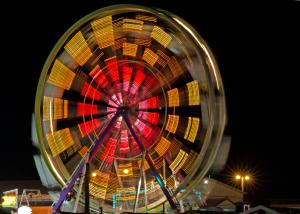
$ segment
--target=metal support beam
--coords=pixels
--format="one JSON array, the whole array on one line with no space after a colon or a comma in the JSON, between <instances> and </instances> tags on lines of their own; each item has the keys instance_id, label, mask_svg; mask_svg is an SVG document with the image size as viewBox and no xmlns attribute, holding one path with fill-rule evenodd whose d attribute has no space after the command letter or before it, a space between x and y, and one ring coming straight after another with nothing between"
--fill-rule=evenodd
<instances>
[{"instance_id":1,"label":"metal support beam","mask_svg":"<svg viewBox=\"0 0 300 214\"><path fill-rule=\"evenodd\" d=\"M89 206L90 208L89 192L90 175L90 173L89 164L87 161L86 165L85 176L85 214L89 214L90 213Z\"/></svg>"},{"instance_id":2,"label":"metal support beam","mask_svg":"<svg viewBox=\"0 0 300 214\"><path fill-rule=\"evenodd\" d=\"M146 211L145 209L146 213L148 213L148 209L147 204L148 206L147 193L147 183L145 170L143 170L143 175L144 189L145 191L144 192L145 196L144 194L145 200L144 199L145 203L145 205Z\"/></svg>"},{"instance_id":3,"label":"metal support beam","mask_svg":"<svg viewBox=\"0 0 300 214\"><path fill-rule=\"evenodd\" d=\"M163 179L165 187L167 187L166 184L166 168L165 159L163 159ZM163 213L166 213L165 201L163 204Z\"/></svg>"},{"instance_id":4,"label":"metal support beam","mask_svg":"<svg viewBox=\"0 0 300 214\"><path fill-rule=\"evenodd\" d=\"M115 158L114 160L114 165L117 176L118 182L121 188L125 187L124 186L122 181L119 175L119 172L117 162ZM127 209L129 209L129 205L128 200L125 204ZM122 201L121 203L123 203Z\"/></svg>"},{"instance_id":5,"label":"metal support beam","mask_svg":"<svg viewBox=\"0 0 300 214\"><path fill-rule=\"evenodd\" d=\"M90 162L95 156L99 150L102 144L100 143L103 141L101 141L113 127L113 126L118 118L122 113L123 112L122 110L118 110L116 113L109 122L109 123L101 133L98 138L94 145L94 146L90 153L89 160L88 162Z\"/></svg>"},{"instance_id":6,"label":"metal support beam","mask_svg":"<svg viewBox=\"0 0 300 214\"><path fill-rule=\"evenodd\" d=\"M135 213L138 205L138 199L140 192L141 185L143 176L144 167L145 153L143 153L142 156L141 166L139 176L138 185L135 197L135 200L133 212Z\"/></svg>"},{"instance_id":7,"label":"metal support beam","mask_svg":"<svg viewBox=\"0 0 300 214\"><path fill-rule=\"evenodd\" d=\"M55 213L57 212L62 204L66 198L68 194L73 187L77 179L82 173L84 167L86 163L85 161L82 161L81 165L79 166L74 174L73 178L72 179L66 188L61 192L60 191L60 196L59 200L55 203L52 209L52 212Z\"/></svg>"},{"instance_id":8,"label":"metal support beam","mask_svg":"<svg viewBox=\"0 0 300 214\"><path fill-rule=\"evenodd\" d=\"M173 200L173 199L168 190L165 186L164 183L155 169L154 165L148 153L145 149L143 145L140 141L133 129L131 125L130 121L126 113L123 113L123 117L133 137L137 143L139 147L140 150L145 153L145 158L150 168L150 171L158 183L163 192L167 199L171 207L174 211L178 211L178 209L176 205Z\"/></svg>"},{"instance_id":9,"label":"metal support beam","mask_svg":"<svg viewBox=\"0 0 300 214\"><path fill-rule=\"evenodd\" d=\"M79 187L78 188L78 192L76 194L76 198L73 210L73 213L76 213L77 211L79 201L82 189L82 188L84 181L84 176L82 175L85 175L86 168L84 165L84 167L81 178L80 179ZM86 163L88 159L88 158L86 155Z\"/></svg>"},{"instance_id":10,"label":"metal support beam","mask_svg":"<svg viewBox=\"0 0 300 214\"><path fill-rule=\"evenodd\" d=\"M116 159L114 159L114 165L117 177L118 181L119 184L121 188L123 188L123 184L121 179L119 175L119 172Z\"/></svg>"}]
</instances>

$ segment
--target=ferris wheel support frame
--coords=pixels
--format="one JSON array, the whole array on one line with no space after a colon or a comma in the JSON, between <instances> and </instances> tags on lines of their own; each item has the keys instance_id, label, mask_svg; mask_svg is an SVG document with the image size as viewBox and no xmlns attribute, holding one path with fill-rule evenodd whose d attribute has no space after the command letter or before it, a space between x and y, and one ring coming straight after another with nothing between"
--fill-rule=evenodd
<instances>
[{"instance_id":1,"label":"ferris wheel support frame","mask_svg":"<svg viewBox=\"0 0 300 214\"><path fill-rule=\"evenodd\" d=\"M164 183L155 169L155 168L148 153L134 131L132 127L129 119L127 115L126 115L123 110L122 114L125 122L130 132L137 143L138 146L142 153L145 153L145 159L147 162L149 166L151 174L152 174L158 183L165 196L169 203L172 209L176 212L178 212L178 207L174 201L175 198L171 196L169 191L166 187Z\"/></svg>"},{"instance_id":2,"label":"ferris wheel support frame","mask_svg":"<svg viewBox=\"0 0 300 214\"><path fill-rule=\"evenodd\" d=\"M75 203L73 209L73 213L76 213L77 211L78 206L81 192L84 182L85 178L85 176L82 176L86 174L86 168L87 170L86 165L83 170L82 175L80 179L80 181L78 191L76 195L76 198ZM88 156L86 156L86 164L88 160Z\"/></svg>"},{"instance_id":3,"label":"ferris wheel support frame","mask_svg":"<svg viewBox=\"0 0 300 214\"><path fill-rule=\"evenodd\" d=\"M171 196L169 191L166 187L164 183L157 172L151 160L149 155L141 142L137 136L131 125L131 123L124 109L120 108L112 118L104 129L99 136L93 147L89 152L87 157L87 161L82 161L81 165L77 169L74 174L71 180L66 188L61 191L59 200L55 203L52 209L53 213L57 212L66 198L68 194L74 186L76 182L80 175L85 171L85 182L86 180L85 189L85 212L89 214L89 188L88 184L89 176L89 163L95 156L99 150L101 145L102 139L104 139L107 133L109 133L119 116L122 116L129 130L143 154L143 157L147 162L150 168L150 171L158 183L165 196L169 203L172 209L176 212L178 212L178 207L174 201L174 197ZM137 206L138 199L136 197L135 202L134 210L136 210ZM145 180L145 175L144 178ZM140 184L139 187L140 189Z\"/></svg>"},{"instance_id":4,"label":"ferris wheel support frame","mask_svg":"<svg viewBox=\"0 0 300 214\"><path fill-rule=\"evenodd\" d=\"M73 176L67 187L63 189L60 193L60 197L59 199L54 205L51 212L55 213L58 211L62 204L65 200L68 194L71 190L75 184L80 175L82 175L85 167L86 174L89 173L89 169L87 169L89 163L94 157L100 148L102 141L106 135L113 127L117 119L120 115L122 111L118 110L116 113L105 128L100 134L94 145L87 155L88 155L87 160L89 161L82 161L82 162L77 169L73 175ZM85 195L89 197L89 192L90 191L86 191ZM88 185L84 187L86 190L88 189ZM90 200L86 197L85 200L88 200L87 203Z\"/></svg>"}]
</instances>

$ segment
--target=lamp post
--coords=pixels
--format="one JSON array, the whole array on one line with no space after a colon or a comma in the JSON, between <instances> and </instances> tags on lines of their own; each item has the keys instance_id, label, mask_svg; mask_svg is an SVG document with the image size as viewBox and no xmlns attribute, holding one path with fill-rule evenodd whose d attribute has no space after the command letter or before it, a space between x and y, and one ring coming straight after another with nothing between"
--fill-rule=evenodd
<instances>
[{"instance_id":1,"label":"lamp post","mask_svg":"<svg viewBox=\"0 0 300 214\"><path fill-rule=\"evenodd\" d=\"M248 175L239 175L239 174L235 176L235 179L241 181L241 190L243 195L242 196L242 200L244 203L244 186L245 180L246 182L250 180L250 176Z\"/></svg>"}]
</instances>

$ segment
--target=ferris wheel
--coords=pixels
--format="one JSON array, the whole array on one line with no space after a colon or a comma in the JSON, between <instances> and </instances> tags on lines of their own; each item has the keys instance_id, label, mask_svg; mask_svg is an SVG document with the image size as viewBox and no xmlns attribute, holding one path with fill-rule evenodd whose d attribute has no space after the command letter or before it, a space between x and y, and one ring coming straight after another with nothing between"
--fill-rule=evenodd
<instances>
[{"instance_id":1,"label":"ferris wheel","mask_svg":"<svg viewBox=\"0 0 300 214\"><path fill-rule=\"evenodd\" d=\"M172 209L177 209L178 200L186 195L205 176L217 153L225 125L225 98L221 79L216 62L208 46L195 30L181 18L166 11L134 5L117 5L98 10L86 16L73 25L59 40L50 54L43 68L38 85L35 104L36 128L40 147L45 161L52 174L63 188L59 199L53 208L56 212L71 190L79 193L77 201L83 202L82 191L83 182L78 181L85 174L89 179L85 182L89 192L84 199L90 201L90 209L98 210L99 202L106 212L132 211L148 212L167 202Z\"/></svg>"}]
</instances>

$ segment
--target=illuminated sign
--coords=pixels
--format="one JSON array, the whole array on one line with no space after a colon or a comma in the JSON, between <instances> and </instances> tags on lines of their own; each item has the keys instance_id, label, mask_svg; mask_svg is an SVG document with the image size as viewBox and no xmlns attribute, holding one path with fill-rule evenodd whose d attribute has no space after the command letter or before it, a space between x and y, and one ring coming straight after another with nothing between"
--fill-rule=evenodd
<instances>
[{"instance_id":1,"label":"illuminated sign","mask_svg":"<svg viewBox=\"0 0 300 214\"><path fill-rule=\"evenodd\" d=\"M17 208L18 206L18 189L13 189L15 190L11 190L9 191L3 192L2 197L2 201L1 206L4 208Z\"/></svg>"}]
</instances>

